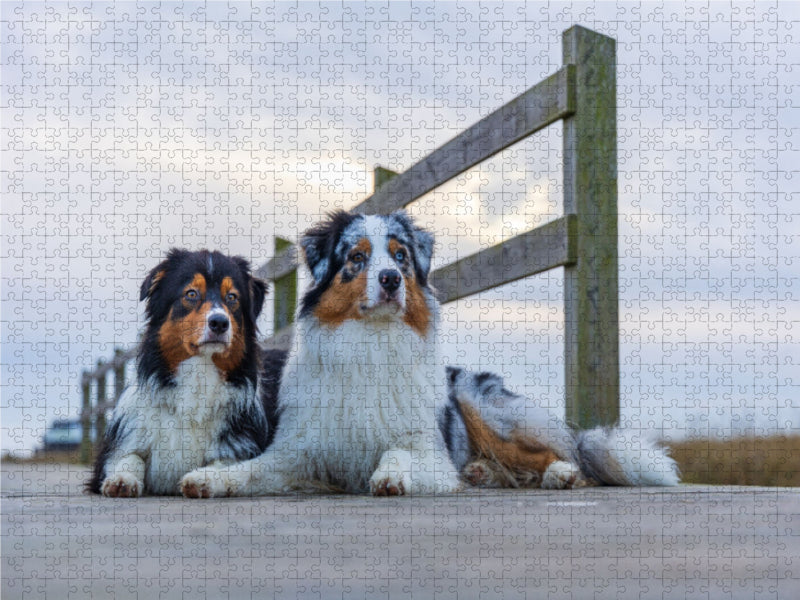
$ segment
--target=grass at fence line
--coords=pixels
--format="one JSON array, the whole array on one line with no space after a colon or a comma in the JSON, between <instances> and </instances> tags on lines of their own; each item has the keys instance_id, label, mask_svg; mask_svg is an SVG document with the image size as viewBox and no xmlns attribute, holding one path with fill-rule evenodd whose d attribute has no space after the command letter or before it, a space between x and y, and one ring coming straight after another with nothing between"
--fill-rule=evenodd
<instances>
[{"instance_id":1,"label":"grass at fence line","mask_svg":"<svg viewBox=\"0 0 800 600\"><path fill-rule=\"evenodd\" d=\"M682 483L773 486L800 486L800 436L779 435L770 437L742 437L720 440L691 440L670 443L671 454L680 466Z\"/></svg>"},{"instance_id":2,"label":"grass at fence line","mask_svg":"<svg viewBox=\"0 0 800 600\"><path fill-rule=\"evenodd\" d=\"M22 457L9 453L4 453L0 459L3 463L16 464L38 464L59 463L80 464L80 450L68 451L64 450L62 451L55 451L47 452L39 451L32 456L26 456Z\"/></svg>"}]
</instances>

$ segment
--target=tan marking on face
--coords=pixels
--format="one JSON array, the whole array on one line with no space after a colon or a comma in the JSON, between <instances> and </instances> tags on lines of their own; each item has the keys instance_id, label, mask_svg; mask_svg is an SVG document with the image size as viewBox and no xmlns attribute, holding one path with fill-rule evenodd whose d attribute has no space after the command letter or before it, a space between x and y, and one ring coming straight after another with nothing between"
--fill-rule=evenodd
<instances>
[{"instance_id":1,"label":"tan marking on face","mask_svg":"<svg viewBox=\"0 0 800 600\"><path fill-rule=\"evenodd\" d=\"M504 472L510 477L518 481L534 480L539 482L550 464L560 459L555 453L532 437L513 432L510 440L504 440L482 419L476 409L467 403L461 402L460 407L463 415L471 450L475 460L483 459L498 467L497 471ZM530 478L529 473L535 473L536 477Z\"/></svg>"},{"instance_id":2,"label":"tan marking on face","mask_svg":"<svg viewBox=\"0 0 800 600\"><path fill-rule=\"evenodd\" d=\"M360 252L365 255L365 258L370 257L372 250L371 243L368 238L361 238L350 250L348 253L348 261L350 256L353 256L356 252Z\"/></svg>"},{"instance_id":3,"label":"tan marking on face","mask_svg":"<svg viewBox=\"0 0 800 600\"><path fill-rule=\"evenodd\" d=\"M405 277L406 307L404 317L404 322L418 333L423 339L427 336L431 319L431 313L422 290L412 273L407 277Z\"/></svg>"},{"instance_id":4,"label":"tan marking on face","mask_svg":"<svg viewBox=\"0 0 800 600\"><path fill-rule=\"evenodd\" d=\"M390 256L394 257L397 251L402 250L406 251L406 255L408 253L404 245L397 240L393 238L389 240L388 249Z\"/></svg>"},{"instance_id":5,"label":"tan marking on face","mask_svg":"<svg viewBox=\"0 0 800 600\"><path fill-rule=\"evenodd\" d=\"M173 319L173 309L171 309L169 315L159 331L159 345L162 356L166 362L171 373L174 373L180 363L198 354L200 341L206 324L207 315L210 309L210 303L204 303L180 319Z\"/></svg>"},{"instance_id":6,"label":"tan marking on face","mask_svg":"<svg viewBox=\"0 0 800 600\"><path fill-rule=\"evenodd\" d=\"M197 273L192 280L183 290L184 295L183 302L184 306L189 310L191 310L201 302L202 302L206 295L207 287L206 281L204 275ZM195 290L198 294L198 300L194 303L189 301L184 297L189 290Z\"/></svg>"},{"instance_id":7,"label":"tan marking on face","mask_svg":"<svg viewBox=\"0 0 800 600\"><path fill-rule=\"evenodd\" d=\"M337 274L330 286L322 295L314 311L314 315L321 323L335 328L342 324L345 320L362 318L360 305L366 302L367 278L366 270L362 270L353 280L343 283L341 273Z\"/></svg>"},{"instance_id":8,"label":"tan marking on face","mask_svg":"<svg viewBox=\"0 0 800 600\"><path fill-rule=\"evenodd\" d=\"M235 288L233 280L231 277L224 277L220 285L220 289L221 297L224 301L228 293L232 292L239 296L238 290Z\"/></svg>"}]
</instances>

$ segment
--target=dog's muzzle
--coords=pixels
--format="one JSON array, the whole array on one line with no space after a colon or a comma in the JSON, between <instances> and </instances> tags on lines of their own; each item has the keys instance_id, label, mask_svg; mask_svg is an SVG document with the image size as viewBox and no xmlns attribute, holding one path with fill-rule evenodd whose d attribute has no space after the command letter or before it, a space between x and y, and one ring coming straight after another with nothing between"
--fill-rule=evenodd
<instances>
[{"instance_id":1,"label":"dog's muzzle","mask_svg":"<svg viewBox=\"0 0 800 600\"><path fill-rule=\"evenodd\" d=\"M200 342L201 345L208 344L228 344L231 338L230 331L230 320L226 313L222 311L213 311L207 318L205 331Z\"/></svg>"}]
</instances>

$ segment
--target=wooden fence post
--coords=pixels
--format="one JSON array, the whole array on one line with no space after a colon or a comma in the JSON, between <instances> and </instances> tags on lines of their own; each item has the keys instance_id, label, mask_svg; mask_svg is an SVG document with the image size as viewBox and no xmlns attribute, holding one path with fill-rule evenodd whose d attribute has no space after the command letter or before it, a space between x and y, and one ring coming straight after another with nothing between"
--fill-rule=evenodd
<instances>
[{"instance_id":1,"label":"wooden fence post","mask_svg":"<svg viewBox=\"0 0 800 600\"><path fill-rule=\"evenodd\" d=\"M114 401L118 400L125 388L125 373L126 363L122 358L124 351L120 348L115 349L114 368L115 377L114 392Z\"/></svg>"},{"instance_id":2,"label":"wooden fence post","mask_svg":"<svg viewBox=\"0 0 800 600\"><path fill-rule=\"evenodd\" d=\"M82 435L80 449L80 462L87 465L90 461L92 448L91 433L91 379L89 374L85 369L82 373L81 383L82 393L82 409L81 413Z\"/></svg>"},{"instance_id":3,"label":"wooden fence post","mask_svg":"<svg viewBox=\"0 0 800 600\"><path fill-rule=\"evenodd\" d=\"M575 113L564 119L563 139L564 157L564 210L577 216L577 262L564 267L565 324L566 419L569 423L580 428L615 424L619 419L619 344L617 236L616 69L615 40L579 26L564 31L562 39L564 64L574 64L576 74Z\"/></svg>"},{"instance_id":4,"label":"wooden fence post","mask_svg":"<svg viewBox=\"0 0 800 600\"><path fill-rule=\"evenodd\" d=\"M103 372L99 377L97 381L97 399L96 406L99 409L95 418L96 430L96 436L98 440L104 435L106 423L104 407L108 399L107 396L107 372ZM98 369L104 365L104 360L98 360Z\"/></svg>"},{"instance_id":5,"label":"wooden fence post","mask_svg":"<svg viewBox=\"0 0 800 600\"><path fill-rule=\"evenodd\" d=\"M292 324L293 322L297 299L297 272L296 269L279 278L274 280L273 285L274 309L274 321L273 330L276 332ZM292 246L290 241L279 237L275 237L275 255L278 255Z\"/></svg>"},{"instance_id":6,"label":"wooden fence post","mask_svg":"<svg viewBox=\"0 0 800 600\"><path fill-rule=\"evenodd\" d=\"M377 191L379 188L390 180L399 174L395 171L378 166L375 166L373 173L373 191Z\"/></svg>"}]
</instances>

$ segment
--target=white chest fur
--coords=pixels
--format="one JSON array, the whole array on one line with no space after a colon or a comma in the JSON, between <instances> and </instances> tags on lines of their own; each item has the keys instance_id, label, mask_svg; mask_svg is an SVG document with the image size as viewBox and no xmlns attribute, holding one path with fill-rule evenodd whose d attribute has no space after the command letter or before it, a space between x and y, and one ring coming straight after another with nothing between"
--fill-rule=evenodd
<instances>
[{"instance_id":1,"label":"white chest fur","mask_svg":"<svg viewBox=\"0 0 800 600\"><path fill-rule=\"evenodd\" d=\"M219 447L219 437L232 402L241 403L250 391L228 385L220 376L210 357L200 355L184 361L178 368L175 379L176 385L165 388L133 388L118 407L134 420L130 439L125 440L120 450L124 452L132 450L143 455L146 463L145 484L150 493L161 494L178 493L178 482L185 473L204 465L215 458Z\"/></svg>"},{"instance_id":2,"label":"white chest fur","mask_svg":"<svg viewBox=\"0 0 800 600\"><path fill-rule=\"evenodd\" d=\"M279 442L302 453L306 456L307 470L303 477L328 480L348 488L365 487L383 452L393 448L406 448L422 439L431 439L435 434L435 402L438 394L437 383L444 385L444 377L438 377L434 345L420 337L405 324L394 321L347 321L336 329L298 324L297 341L283 378L279 400L284 413L282 424L287 426Z\"/></svg>"}]
</instances>

